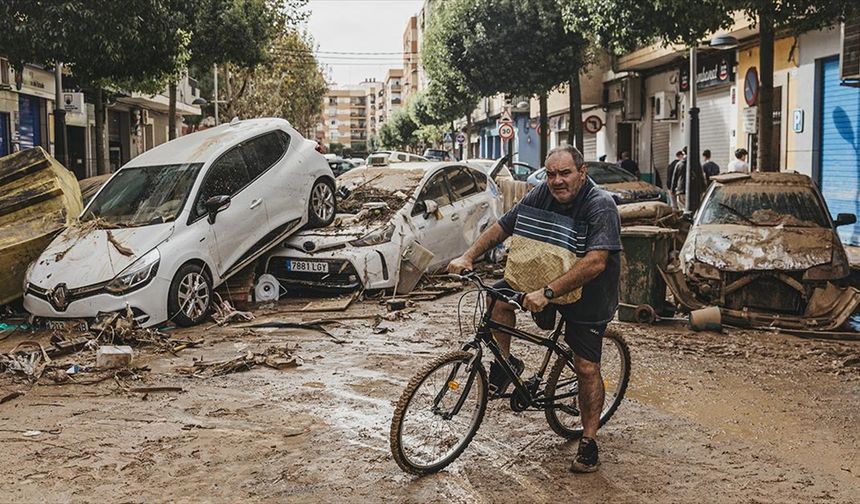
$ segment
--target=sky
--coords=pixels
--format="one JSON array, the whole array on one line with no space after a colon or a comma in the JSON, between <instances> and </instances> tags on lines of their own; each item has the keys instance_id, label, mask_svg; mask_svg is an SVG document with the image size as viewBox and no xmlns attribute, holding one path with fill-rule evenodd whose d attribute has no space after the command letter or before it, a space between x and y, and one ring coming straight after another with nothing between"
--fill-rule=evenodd
<instances>
[{"instance_id":1,"label":"sky","mask_svg":"<svg viewBox=\"0 0 860 504\"><path fill-rule=\"evenodd\" d=\"M403 68L402 39L408 19L420 11L423 0L310 0L307 8L312 12L306 25L317 46L317 58L328 67L327 77L339 85L357 84L369 77L383 80L388 68ZM336 53L360 53L356 54L340 54Z\"/></svg>"}]
</instances>

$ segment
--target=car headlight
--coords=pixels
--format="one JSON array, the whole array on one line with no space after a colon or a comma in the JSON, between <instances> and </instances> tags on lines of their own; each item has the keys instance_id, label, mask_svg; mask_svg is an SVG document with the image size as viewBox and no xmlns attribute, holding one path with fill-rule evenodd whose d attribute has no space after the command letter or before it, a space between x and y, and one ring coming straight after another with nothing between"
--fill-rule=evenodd
<instances>
[{"instance_id":1,"label":"car headlight","mask_svg":"<svg viewBox=\"0 0 860 504\"><path fill-rule=\"evenodd\" d=\"M390 241L395 231L395 225L390 223L384 227L375 230L356 240L351 241L349 245L360 247L378 245Z\"/></svg>"},{"instance_id":2,"label":"car headlight","mask_svg":"<svg viewBox=\"0 0 860 504\"><path fill-rule=\"evenodd\" d=\"M28 291L30 283L29 280L31 274L39 258L31 262L26 269L24 274L23 289L24 294Z\"/></svg>"},{"instance_id":3,"label":"car headlight","mask_svg":"<svg viewBox=\"0 0 860 504\"><path fill-rule=\"evenodd\" d=\"M160 259L160 254L157 249L153 249L126 268L109 283L104 287L109 293L120 294L144 285L156 275Z\"/></svg>"}]
</instances>

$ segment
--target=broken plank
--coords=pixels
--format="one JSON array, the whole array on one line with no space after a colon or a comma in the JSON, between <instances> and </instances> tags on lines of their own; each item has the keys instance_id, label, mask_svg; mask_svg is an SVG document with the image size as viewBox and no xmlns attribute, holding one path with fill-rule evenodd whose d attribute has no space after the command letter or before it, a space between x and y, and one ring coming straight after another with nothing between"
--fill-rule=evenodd
<instances>
[{"instance_id":1,"label":"broken plank","mask_svg":"<svg viewBox=\"0 0 860 504\"><path fill-rule=\"evenodd\" d=\"M303 307L300 311L305 312L330 311L342 311L346 310L355 298L355 294L344 298L340 298L312 301Z\"/></svg>"}]
</instances>

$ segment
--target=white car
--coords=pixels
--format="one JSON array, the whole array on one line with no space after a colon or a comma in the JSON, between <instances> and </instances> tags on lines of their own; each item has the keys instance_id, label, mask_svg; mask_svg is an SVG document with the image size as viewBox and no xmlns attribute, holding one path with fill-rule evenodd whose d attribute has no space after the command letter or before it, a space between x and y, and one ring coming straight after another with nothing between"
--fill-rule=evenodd
<instances>
[{"instance_id":1,"label":"white car","mask_svg":"<svg viewBox=\"0 0 860 504\"><path fill-rule=\"evenodd\" d=\"M48 318L92 318L101 313L131 309L140 325L147 327L170 320L179 325L192 325L203 321L212 305L214 288L302 227L328 225L335 217L334 178L325 158L315 151L315 142L307 141L284 119L257 119L235 122L182 137L143 153L117 171L85 208L79 222L58 235L26 272L24 306L32 315Z\"/></svg>"},{"instance_id":2,"label":"white car","mask_svg":"<svg viewBox=\"0 0 860 504\"><path fill-rule=\"evenodd\" d=\"M502 211L502 200L496 184L479 170L456 162L418 162L379 167L368 166L354 169L338 178L340 199L338 208L352 213L339 215L330 227L299 232L269 255L266 269L286 288L310 288L320 290L387 289L396 287L402 274L401 259L410 255L410 249L416 242L434 255L425 268L430 271L443 267L452 259L463 253L482 232L498 220Z\"/></svg>"},{"instance_id":3,"label":"white car","mask_svg":"<svg viewBox=\"0 0 860 504\"><path fill-rule=\"evenodd\" d=\"M426 158L415 154L398 151L384 151L375 151L368 156L366 160L366 165L371 166L381 166L391 164L406 162L425 162L430 160Z\"/></svg>"}]
</instances>

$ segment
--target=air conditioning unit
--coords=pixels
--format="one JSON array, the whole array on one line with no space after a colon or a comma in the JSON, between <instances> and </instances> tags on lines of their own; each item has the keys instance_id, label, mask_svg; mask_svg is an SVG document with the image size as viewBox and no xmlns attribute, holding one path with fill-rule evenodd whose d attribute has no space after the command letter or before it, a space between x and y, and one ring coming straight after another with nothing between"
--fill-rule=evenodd
<instances>
[{"instance_id":1,"label":"air conditioning unit","mask_svg":"<svg viewBox=\"0 0 860 504\"><path fill-rule=\"evenodd\" d=\"M860 86L860 15L843 23L841 36L840 67L840 77L844 85Z\"/></svg>"},{"instance_id":2,"label":"air conditioning unit","mask_svg":"<svg viewBox=\"0 0 860 504\"><path fill-rule=\"evenodd\" d=\"M638 76L634 76L623 80L621 84L621 93L623 100L622 116L624 121L637 121L642 119L642 79Z\"/></svg>"},{"instance_id":3,"label":"air conditioning unit","mask_svg":"<svg viewBox=\"0 0 860 504\"><path fill-rule=\"evenodd\" d=\"M674 92L655 92L653 99L653 119L659 121L678 121L678 111L676 95Z\"/></svg>"}]
</instances>

